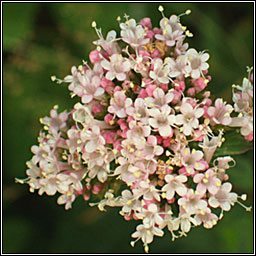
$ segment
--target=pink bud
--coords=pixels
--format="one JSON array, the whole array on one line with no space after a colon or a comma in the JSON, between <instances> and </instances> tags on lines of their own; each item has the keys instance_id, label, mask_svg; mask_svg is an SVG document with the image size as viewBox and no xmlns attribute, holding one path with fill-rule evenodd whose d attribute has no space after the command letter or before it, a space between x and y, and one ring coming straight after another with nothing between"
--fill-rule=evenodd
<instances>
[{"instance_id":1,"label":"pink bud","mask_svg":"<svg viewBox=\"0 0 256 256\"><path fill-rule=\"evenodd\" d=\"M182 95L180 91L177 91L176 90L172 91L172 92L174 96L174 97L172 101L173 104L175 104L180 100L181 96Z\"/></svg>"},{"instance_id":2,"label":"pink bud","mask_svg":"<svg viewBox=\"0 0 256 256\"><path fill-rule=\"evenodd\" d=\"M141 89L139 93L138 98L144 98L149 97L149 96L146 91L145 89Z\"/></svg>"},{"instance_id":3,"label":"pink bud","mask_svg":"<svg viewBox=\"0 0 256 256\"><path fill-rule=\"evenodd\" d=\"M113 120L113 116L112 115L108 113L104 118L104 119L106 123L111 125L112 122L111 121ZM111 123L110 124L110 122L111 122Z\"/></svg>"},{"instance_id":4,"label":"pink bud","mask_svg":"<svg viewBox=\"0 0 256 256\"><path fill-rule=\"evenodd\" d=\"M114 93L118 91L122 91L122 88L120 86L116 86L114 89Z\"/></svg>"},{"instance_id":5,"label":"pink bud","mask_svg":"<svg viewBox=\"0 0 256 256\"><path fill-rule=\"evenodd\" d=\"M152 30L147 30L146 32L146 36L144 37L149 38L152 40L153 39L155 34L154 33Z\"/></svg>"},{"instance_id":6,"label":"pink bud","mask_svg":"<svg viewBox=\"0 0 256 256\"><path fill-rule=\"evenodd\" d=\"M151 84L147 86L146 89L146 93L147 91L148 96L152 97L153 95L154 90L158 87L157 86L153 84Z\"/></svg>"},{"instance_id":7,"label":"pink bud","mask_svg":"<svg viewBox=\"0 0 256 256\"><path fill-rule=\"evenodd\" d=\"M166 201L170 204L173 204L175 202L175 198L174 197L171 199Z\"/></svg>"},{"instance_id":8,"label":"pink bud","mask_svg":"<svg viewBox=\"0 0 256 256\"><path fill-rule=\"evenodd\" d=\"M128 123L134 120L135 120L133 116L128 116L127 121Z\"/></svg>"},{"instance_id":9,"label":"pink bud","mask_svg":"<svg viewBox=\"0 0 256 256\"><path fill-rule=\"evenodd\" d=\"M107 144L113 144L115 140L116 136L116 132L114 131L106 131L101 134L104 138Z\"/></svg>"},{"instance_id":10,"label":"pink bud","mask_svg":"<svg viewBox=\"0 0 256 256\"><path fill-rule=\"evenodd\" d=\"M196 141L202 141L204 137L204 133L203 135L202 131L198 130L194 130L194 134L193 139Z\"/></svg>"},{"instance_id":11,"label":"pink bud","mask_svg":"<svg viewBox=\"0 0 256 256\"><path fill-rule=\"evenodd\" d=\"M207 82L206 84L204 79L200 77L201 78L196 79L193 81L193 85L196 87L198 92L204 90L207 85Z\"/></svg>"},{"instance_id":12,"label":"pink bud","mask_svg":"<svg viewBox=\"0 0 256 256\"><path fill-rule=\"evenodd\" d=\"M167 90L168 92L168 84L160 84L159 86L162 90L166 92Z\"/></svg>"},{"instance_id":13,"label":"pink bud","mask_svg":"<svg viewBox=\"0 0 256 256\"><path fill-rule=\"evenodd\" d=\"M154 58L161 58L161 52L157 49L156 49L151 53L151 57Z\"/></svg>"},{"instance_id":14,"label":"pink bud","mask_svg":"<svg viewBox=\"0 0 256 256\"><path fill-rule=\"evenodd\" d=\"M92 64L96 64L94 63L101 61L101 58L98 51L96 50L94 50L90 52L89 57Z\"/></svg>"},{"instance_id":15,"label":"pink bud","mask_svg":"<svg viewBox=\"0 0 256 256\"><path fill-rule=\"evenodd\" d=\"M162 30L159 28L155 27L153 30L154 33L157 34L162 34Z\"/></svg>"},{"instance_id":16,"label":"pink bud","mask_svg":"<svg viewBox=\"0 0 256 256\"><path fill-rule=\"evenodd\" d=\"M163 140L163 147L167 147L166 148L170 146L170 137L166 138Z\"/></svg>"},{"instance_id":17,"label":"pink bud","mask_svg":"<svg viewBox=\"0 0 256 256\"><path fill-rule=\"evenodd\" d=\"M251 141L253 140L253 132L250 133L250 134L244 137L246 140Z\"/></svg>"},{"instance_id":18,"label":"pink bud","mask_svg":"<svg viewBox=\"0 0 256 256\"><path fill-rule=\"evenodd\" d=\"M146 27L150 30L152 30L152 28L151 19L147 17L143 18L141 21L140 19L140 24L145 27Z\"/></svg>"},{"instance_id":19,"label":"pink bud","mask_svg":"<svg viewBox=\"0 0 256 256\"><path fill-rule=\"evenodd\" d=\"M186 85L185 87L185 82L184 81L180 81L176 80L174 81L175 85L175 90L179 90L183 92L184 92Z\"/></svg>"},{"instance_id":20,"label":"pink bud","mask_svg":"<svg viewBox=\"0 0 256 256\"><path fill-rule=\"evenodd\" d=\"M124 219L127 221L130 221L132 219L132 215L126 215L128 214L124 215Z\"/></svg>"},{"instance_id":21,"label":"pink bud","mask_svg":"<svg viewBox=\"0 0 256 256\"><path fill-rule=\"evenodd\" d=\"M85 192L83 195L83 199L86 201L88 201L90 199L90 195L89 192Z\"/></svg>"},{"instance_id":22,"label":"pink bud","mask_svg":"<svg viewBox=\"0 0 256 256\"><path fill-rule=\"evenodd\" d=\"M102 108L100 104L94 104L92 107L92 112L95 114L100 113L102 110Z\"/></svg>"},{"instance_id":23,"label":"pink bud","mask_svg":"<svg viewBox=\"0 0 256 256\"><path fill-rule=\"evenodd\" d=\"M163 140L163 138L161 136L157 135L156 134L157 142L158 145L162 144Z\"/></svg>"},{"instance_id":24,"label":"pink bud","mask_svg":"<svg viewBox=\"0 0 256 256\"><path fill-rule=\"evenodd\" d=\"M92 192L93 194L97 194L103 189L104 185L102 184L95 184L93 187Z\"/></svg>"},{"instance_id":25,"label":"pink bud","mask_svg":"<svg viewBox=\"0 0 256 256\"><path fill-rule=\"evenodd\" d=\"M122 148L121 144L122 140L120 139L116 140L113 144L114 148L115 149L119 152L120 152Z\"/></svg>"},{"instance_id":26,"label":"pink bud","mask_svg":"<svg viewBox=\"0 0 256 256\"><path fill-rule=\"evenodd\" d=\"M190 96L194 96L195 94L195 88L192 87L187 90L187 94Z\"/></svg>"}]
</instances>

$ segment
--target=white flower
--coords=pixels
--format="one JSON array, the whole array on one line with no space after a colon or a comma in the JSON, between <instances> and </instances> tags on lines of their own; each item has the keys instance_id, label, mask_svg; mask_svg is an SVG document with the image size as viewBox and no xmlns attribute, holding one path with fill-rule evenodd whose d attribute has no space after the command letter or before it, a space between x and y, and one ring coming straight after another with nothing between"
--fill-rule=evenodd
<instances>
[{"instance_id":1,"label":"white flower","mask_svg":"<svg viewBox=\"0 0 256 256\"><path fill-rule=\"evenodd\" d=\"M183 196L186 194L187 190L186 186L182 183L184 183L187 181L187 177L183 175L177 175L169 174L165 176L165 181L168 183L162 187L162 191L166 192L166 198L169 200L173 198L175 193L175 191L178 195Z\"/></svg>"},{"instance_id":2,"label":"white flower","mask_svg":"<svg viewBox=\"0 0 256 256\"><path fill-rule=\"evenodd\" d=\"M196 79L200 77L202 73L202 71L207 70L209 67L208 63L205 62L209 59L209 55L208 53L204 53L202 52L198 53L195 49L191 48L186 53L188 64L185 68L186 73L190 74L192 78Z\"/></svg>"},{"instance_id":3,"label":"white flower","mask_svg":"<svg viewBox=\"0 0 256 256\"><path fill-rule=\"evenodd\" d=\"M106 77L108 80L112 80L116 78L116 79L120 81L124 81L125 80L127 76L127 72L131 71L130 70L131 65L129 60L125 58L123 58L121 54L116 53L109 57L110 59L110 61L109 61L105 59L101 61L101 64L104 69L108 70L107 74L106 72Z\"/></svg>"},{"instance_id":4,"label":"white flower","mask_svg":"<svg viewBox=\"0 0 256 256\"><path fill-rule=\"evenodd\" d=\"M139 239L141 239L144 244L144 246L147 246L147 244L150 244L153 240L154 235L162 237L164 234L164 232L159 228L155 226L150 226L143 224L141 224L136 227L136 233L135 231L132 235L133 238L138 238L136 241ZM132 245L134 244L133 242Z\"/></svg>"},{"instance_id":5,"label":"white flower","mask_svg":"<svg viewBox=\"0 0 256 256\"><path fill-rule=\"evenodd\" d=\"M120 24L121 32L121 34L120 32L123 41L129 44L134 48L135 47L136 48L146 44L151 40L149 38L145 38L146 33L145 32L142 26L143 25L136 25L136 21L134 19L130 19L125 22Z\"/></svg>"},{"instance_id":6,"label":"white flower","mask_svg":"<svg viewBox=\"0 0 256 256\"><path fill-rule=\"evenodd\" d=\"M157 129L160 135L164 137L172 136L173 132L173 130L171 126L175 123L175 115L170 115L171 109L169 106L165 105L160 109L160 110L156 108L150 109L149 112L151 118L149 118L149 123L153 128Z\"/></svg>"},{"instance_id":7,"label":"white flower","mask_svg":"<svg viewBox=\"0 0 256 256\"><path fill-rule=\"evenodd\" d=\"M183 125L183 133L187 136L191 135L191 134L193 130L194 129L198 128L199 124L199 122L198 118L200 118L204 113L204 109L202 108L193 108L192 105L186 102L183 102L180 108L180 112L183 114L179 114L176 116L175 123L179 125Z\"/></svg>"},{"instance_id":8,"label":"white flower","mask_svg":"<svg viewBox=\"0 0 256 256\"><path fill-rule=\"evenodd\" d=\"M168 20L165 16L162 20L161 18L160 25L162 29L163 33L164 34L157 34L155 35L156 39L167 42L166 43L166 45L170 47L175 45L175 41L180 40L183 36L183 31L180 22L179 24L179 20L178 16L174 15L172 15Z\"/></svg>"},{"instance_id":9,"label":"white flower","mask_svg":"<svg viewBox=\"0 0 256 256\"><path fill-rule=\"evenodd\" d=\"M168 75L170 71L170 67L169 67L168 63L163 63L163 60L159 58L157 58L153 60L152 63L154 67L153 71L151 70L149 74L150 78L154 79L152 80L157 84L168 84L169 82L169 80Z\"/></svg>"}]
</instances>

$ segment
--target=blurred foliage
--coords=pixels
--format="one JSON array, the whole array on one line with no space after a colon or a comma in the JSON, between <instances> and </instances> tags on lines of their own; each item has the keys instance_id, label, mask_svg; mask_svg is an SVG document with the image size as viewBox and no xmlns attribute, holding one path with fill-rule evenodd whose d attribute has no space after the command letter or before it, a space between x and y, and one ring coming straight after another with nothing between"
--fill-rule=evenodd
<instances>
[{"instance_id":1,"label":"blurred foliage","mask_svg":"<svg viewBox=\"0 0 256 256\"><path fill-rule=\"evenodd\" d=\"M130 235L135 231L136 221L127 222L119 215L117 209L110 209L105 213L99 212L96 207L91 208L79 197L75 202L72 210L65 211L63 206L56 205L56 197L40 196L28 193L28 187L14 184L14 177L25 177L25 162L31 158L30 146L37 143L37 136L41 128L39 118L47 115L54 104L59 104L61 110L70 109L78 99L70 99L67 87L52 84L49 77L54 74L61 78L70 73L71 66L80 64L83 59L88 60L88 54L94 48L92 41L98 39L90 24L94 19L105 35L109 29L119 30L116 17L125 13L138 20L144 17L151 17L154 26L158 26L161 15L157 10L159 3L5 3L3 5L3 164L3 253L143 253L142 245L138 243L133 249L129 244L131 240ZM179 14L188 9L192 10L191 15L182 17L181 21L195 36L187 40L191 46L199 50L207 49L211 57L209 62L212 79L208 88L217 96L222 96L226 101L231 101L231 87L232 83L241 84L243 76L246 76L246 66L251 66L253 62L253 3L236 3L163 3L166 15ZM210 231L201 227L193 229L186 238L182 238L172 243L170 235L166 234L163 238L156 238L150 247L151 253L253 253L253 215L237 205ZM229 170L230 179L236 192L249 194L247 204L253 204L253 155L251 151L245 154L236 156L237 166Z\"/></svg>"}]
</instances>

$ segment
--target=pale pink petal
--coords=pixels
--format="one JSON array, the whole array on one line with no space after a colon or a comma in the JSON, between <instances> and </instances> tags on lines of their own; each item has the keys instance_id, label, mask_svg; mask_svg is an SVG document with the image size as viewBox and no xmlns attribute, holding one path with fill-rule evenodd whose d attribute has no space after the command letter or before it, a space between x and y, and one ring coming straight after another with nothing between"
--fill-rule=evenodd
<instances>
[{"instance_id":1,"label":"pale pink petal","mask_svg":"<svg viewBox=\"0 0 256 256\"><path fill-rule=\"evenodd\" d=\"M119 81L124 81L126 78L126 74L124 73L118 73L117 72L116 77Z\"/></svg>"},{"instance_id":2,"label":"pale pink petal","mask_svg":"<svg viewBox=\"0 0 256 256\"><path fill-rule=\"evenodd\" d=\"M227 182L222 185L222 190L224 190L226 192L230 192L232 188L232 187L231 183Z\"/></svg>"},{"instance_id":3,"label":"pale pink petal","mask_svg":"<svg viewBox=\"0 0 256 256\"><path fill-rule=\"evenodd\" d=\"M104 93L104 89L102 87L98 87L94 95L96 97L97 97L103 94Z\"/></svg>"},{"instance_id":4,"label":"pale pink petal","mask_svg":"<svg viewBox=\"0 0 256 256\"><path fill-rule=\"evenodd\" d=\"M184 127L183 133L187 136L189 136L191 134L192 130L191 126L186 124L185 123L183 127Z\"/></svg>"},{"instance_id":5,"label":"pale pink petal","mask_svg":"<svg viewBox=\"0 0 256 256\"><path fill-rule=\"evenodd\" d=\"M177 194L181 196L184 196L186 194L187 190L186 186L182 185L181 185L177 187L176 190Z\"/></svg>"},{"instance_id":6,"label":"pale pink petal","mask_svg":"<svg viewBox=\"0 0 256 256\"><path fill-rule=\"evenodd\" d=\"M200 77L200 72L197 68L196 70L192 70L191 75L192 78L196 79Z\"/></svg>"},{"instance_id":7,"label":"pale pink petal","mask_svg":"<svg viewBox=\"0 0 256 256\"><path fill-rule=\"evenodd\" d=\"M159 132L160 135L164 137L167 137L172 135L173 133L173 131L171 127L169 126L162 126L158 128Z\"/></svg>"},{"instance_id":8,"label":"pale pink petal","mask_svg":"<svg viewBox=\"0 0 256 256\"><path fill-rule=\"evenodd\" d=\"M111 69L111 65L110 62L104 59L104 60L101 61L101 65L104 69L109 70Z\"/></svg>"},{"instance_id":9,"label":"pale pink petal","mask_svg":"<svg viewBox=\"0 0 256 256\"><path fill-rule=\"evenodd\" d=\"M88 142L87 143L85 147L86 152L90 153L94 152L97 148L98 144L97 146L97 142L96 144L95 141L92 140Z\"/></svg>"},{"instance_id":10,"label":"pale pink petal","mask_svg":"<svg viewBox=\"0 0 256 256\"><path fill-rule=\"evenodd\" d=\"M214 208L216 208L220 205L219 204L218 200L214 197L210 197L208 201L210 206Z\"/></svg>"},{"instance_id":11,"label":"pale pink petal","mask_svg":"<svg viewBox=\"0 0 256 256\"><path fill-rule=\"evenodd\" d=\"M196 174L193 179L194 183L198 183L201 182L201 181L204 177L205 176L201 173L197 174Z\"/></svg>"},{"instance_id":12,"label":"pale pink petal","mask_svg":"<svg viewBox=\"0 0 256 256\"><path fill-rule=\"evenodd\" d=\"M112 81L115 77L116 76L112 73L114 72L108 71L106 75L106 77L107 79Z\"/></svg>"},{"instance_id":13,"label":"pale pink petal","mask_svg":"<svg viewBox=\"0 0 256 256\"><path fill-rule=\"evenodd\" d=\"M221 208L225 211L229 211L231 208L230 204L227 202L222 203L220 204Z\"/></svg>"},{"instance_id":14,"label":"pale pink petal","mask_svg":"<svg viewBox=\"0 0 256 256\"><path fill-rule=\"evenodd\" d=\"M156 119L152 118L149 118L148 123L154 128L158 128L158 124Z\"/></svg>"}]
</instances>

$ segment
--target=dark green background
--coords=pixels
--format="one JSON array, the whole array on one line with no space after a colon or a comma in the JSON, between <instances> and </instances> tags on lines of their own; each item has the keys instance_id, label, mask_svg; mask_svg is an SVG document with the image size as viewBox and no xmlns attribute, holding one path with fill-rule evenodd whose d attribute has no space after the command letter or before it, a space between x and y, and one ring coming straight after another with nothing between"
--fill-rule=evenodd
<instances>
[{"instance_id":1,"label":"dark green background","mask_svg":"<svg viewBox=\"0 0 256 256\"><path fill-rule=\"evenodd\" d=\"M25 162L33 156L29 148L37 142L37 137L40 129L39 118L47 115L54 104L58 104L61 111L67 108L71 108L78 98L70 100L67 86L52 84L49 77L54 74L61 78L70 73L71 66L81 64L82 59L88 60L88 53L94 48L92 41L98 39L90 24L94 19L105 35L109 29L119 30L116 17L125 13L138 20L144 17L151 17L153 25L157 26L161 18L158 8L159 3L60 3L56 4L42 3L3 3L3 174L3 253L144 253L140 241L133 249L129 244L137 222L125 222L115 209L108 208L107 213L100 213L96 207L90 208L80 197L76 200L71 210L65 211L63 206L57 206L56 197L40 196L36 193L32 194L28 191L28 185L14 184L14 177L25 177ZM166 16L183 13L188 8L193 12L188 16L182 17L181 21L195 36L187 40L191 46L200 51L207 49L211 57L209 61L212 78L209 88L214 95L222 97L227 101L231 101L231 85L241 83L242 77L246 75L246 66L253 64L253 33L254 7L253 3L163 3ZM201 227L193 229L186 238L181 238L172 243L168 232L163 238L156 238L150 247L150 253L253 253L253 212L249 213L236 204L213 229L207 230ZM247 205L253 205L253 156L251 151L236 157L237 167L228 170L234 191L240 194L248 193Z\"/></svg>"}]
</instances>

